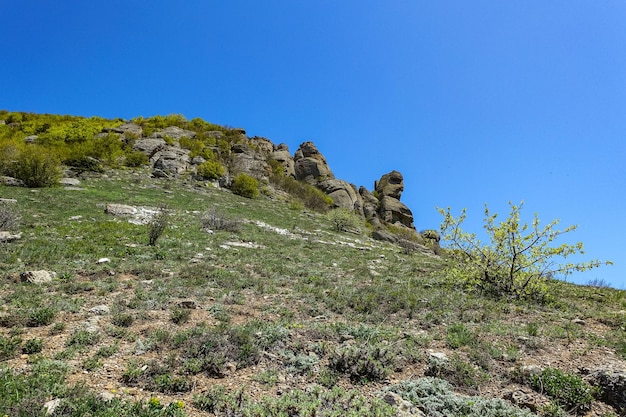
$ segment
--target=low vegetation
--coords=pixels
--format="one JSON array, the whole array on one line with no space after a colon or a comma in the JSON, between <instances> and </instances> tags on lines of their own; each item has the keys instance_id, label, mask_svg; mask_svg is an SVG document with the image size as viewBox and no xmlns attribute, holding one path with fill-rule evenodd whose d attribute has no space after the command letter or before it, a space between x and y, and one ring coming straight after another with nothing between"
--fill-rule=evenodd
<instances>
[{"instance_id":1,"label":"low vegetation","mask_svg":"<svg viewBox=\"0 0 626 417\"><path fill-rule=\"evenodd\" d=\"M16 201L0 203L0 217L5 229L20 232L21 238L0 246L0 415L43 415L61 416L200 416L394 416L402 409L415 415L517 416L578 414L615 415L622 411L607 402L581 371L609 365L621 370L626 362L625 292L610 288L598 280L588 286L577 286L541 275L541 297L529 296L517 276L507 283L501 269L487 269L488 282L476 281L481 258L464 246L440 250L438 255L369 239L367 227L347 210L330 210L328 199L315 188L280 175L278 166L268 185L243 180L240 193L229 193L194 179L151 178L145 162L129 163L133 134L126 134L118 149L107 136L97 137L103 126L120 125L122 121L24 114L0 112L0 168L9 173L20 152L32 145L53 148L63 164L69 160L87 170L80 187L0 187L0 197ZM222 161L238 133L198 120L171 116L136 120L148 134L173 125L196 131L196 136L180 144L207 161ZM157 214L141 222L104 212L109 202L157 209ZM22 280L23 271L52 271L51 280L36 284ZM459 219L446 216L447 231L460 238ZM488 224L497 236L517 223L507 220L501 230L490 214ZM552 364L522 378L520 369L535 363ZM268 189L288 191L288 199L267 198ZM529 402L514 401L520 391L534 400ZM414 248L420 238L415 234L405 235ZM36 144L23 142L28 135L37 135ZM534 238L551 236L544 228ZM481 245L481 254L496 256Z\"/></svg>"}]
</instances>

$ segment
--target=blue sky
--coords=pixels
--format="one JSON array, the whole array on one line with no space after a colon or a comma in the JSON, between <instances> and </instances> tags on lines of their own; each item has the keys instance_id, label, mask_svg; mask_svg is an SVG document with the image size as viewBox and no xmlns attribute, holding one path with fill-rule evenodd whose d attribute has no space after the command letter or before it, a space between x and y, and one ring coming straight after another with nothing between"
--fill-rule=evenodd
<instances>
[{"instance_id":1,"label":"blue sky","mask_svg":"<svg viewBox=\"0 0 626 417\"><path fill-rule=\"evenodd\" d=\"M402 199L414 212L417 229L437 228L441 219L434 207L468 208L467 230L480 232L484 204L505 216L509 201L524 202L527 219L536 211L545 223L559 218L563 227L576 223L580 227L562 242L584 241L587 259L610 259L616 264L567 278L580 284L601 278L618 288L626 288L626 221L623 213L626 208L626 3L621 0L586 1L570 0L485 1L445 0L312 0L60 1L0 1L2 53L0 68L0 108L17 111L127 118L174 113L246 129L249 134L288 144L293 153L302 141L314 140L338 178L372 189L374 180L395 168L403 173L406 187Z\"/></svg>"}]
</instances>

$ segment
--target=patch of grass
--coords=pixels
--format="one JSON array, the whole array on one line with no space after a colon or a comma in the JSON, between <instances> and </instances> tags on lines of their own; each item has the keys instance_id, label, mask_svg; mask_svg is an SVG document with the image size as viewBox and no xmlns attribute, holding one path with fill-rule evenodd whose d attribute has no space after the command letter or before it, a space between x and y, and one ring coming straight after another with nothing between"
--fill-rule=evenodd
<instances>
[{"instance_id":1,"label":"patch of grass","mask_svg":"<svg viewBox=\"0 0 626 417\"><path fill-rule=\"evenodd\" d=\"M134 320L134 316L132 314L126 313L116 313L118 314L114 314L111 318L111 323L115 325L115 326L124 327L129 327L133 324Z\"/></svg>"},{"instance_id":2,"label":"patch of grass","mask_svg":"<svg viewBox=\"0 0 626 417\"><path fill-rule=\"evenodd\" d=\"M240 231L241 227L241 222L232 218L219 210L214 208L204 211L200 217L201 228L206 231L223 231L235 233Z\"/></svg>"},{"instance_id":3,"label":"patch of grass","mask_svg":"<svg viewBox=\"0 0 626 417\"><path fill-rule=\"evenodd\" d=\"M38 308L30 312L26 324L30 327L36 327L43 326L51 324L54 320L56 313L52 308L46 307L41 307L43 308Z\"/></svg>"},{"instance_id":4,"label":"patch of grass","mask_svg":"<svg viewBox=\"0 0 626 417\"><path fill-rule=\"evenodd\" d=\"M252 379L256 381L266 385L273 386L277 384L279 380L279 372L275 369L266 369L268 370L263 370L256 374Z\"/></svg>"},{"instance_id":5,"label":"patch of grass","mask_svg":"<svg viewBox=\"0 0 626 417\"><path fill-rule=\"evenodd\" d=\"M29 339L23 344L22 349L22 353L27 354L31 354L40 353L43 349L44 343L42 339L40 338L32 338L34 339Z\"/></svg>"},{"instance_id":6,"label":"patch of grass","mask_svg":"<svg viewBox=\"0 0 626 417\"><path fill-rule=\"evenodd\" d=\"M581 377L573 374L565 373L558 369L554 368L546 368L538 375L532 375L530 378L530 384L533 389L548 396L560 407L568 413L574 413L579 414L584 413L589 410L596 391L583 381Z\"/></svg>"},{"instance_id":7,"label":"patch of grass","mask_svg":"<svg viewBox=\"0 0 626 417\"><path fill-rule=\"evenodd\" d=\"M426 376L444 379L456 387L476 389L488 381L489 375L476 368L469 363L463 360L458 354L454 354L449 360L444 360L430 356L427 369L425 371Z\"/></svg>"},{"instance_id":8,"label":"patch of grass","mask_svg":"<svg viewBox=\"0 0 626 417\"><path fill-rule=\"evenodd\" d=\"M66 344L67 347L77 346L81 347L95 345L100 341L101 337L100 333L96 332L92 332L85 330L78 330L73 332L71 336L67 339Z\"/></svg>"},{"instance_id":9,"label":"patch of grass","mask_svg":"<svg viewBox=\"0 0 626 417\"><path fill-rule=\"evenodd\" d=\"M476 337L471 330L468 329L465 325L461 323L457 323L450 326L446 329L446 341L449 347L453 349L457 349L463 346L473 343Z\"/></svg>"},{"instance_id":10,"label":"patch of grass","mask_svg":"<svg viewBox=\"0 0 626 417\"><path fill-rule=\"evenodd\" d=\"M179 307L172 309L171 313L170 314L170 319L173 323L178 324L183 324L189 321L191 314L191 310L186 308L177 308Z\"/></svg>"},{"instance_id":11,"label":"patch of grass","mask_svg":"<svg viewBox=\"0 0 626 417\"><path fill-rule=\"evenodd\" d=\"M353 346L343 347L338 349L332 353L329 359L329 368L334 371L345 374L352 380L356 382L363 382L376 381L384 379L392 372L394 363L395 354L390 349L380 346L372 346L365 345L361 346Z\"/></svg>"},{"instance_id":12,"label":"patch of grass","mask_svg":"<svg viewBox=\"0 0 626 417\"><path fill-rule=\"evenodd\" d=\"M11 359L17 355L19 347L22 341L19 337L7 337L0 335L0 361L5 361L3 360Z\"/></svg>"},{"instance_id":13,"label":"patch of grass","mask_svg":"<svg viewBox=\"0 0 626 417\"><path fill-rule=\"evenodd\" d=\"M219 415L292 416L309 416L328 417L341 415L369 417L390 417L395 415L395 410L383 401L376 398L367 398L355 391L347 391L338 387L328 390L317 386L308 391L294 390L288 392L279 397L264 396L255 403L241 390L228 394L222 386L218 386L203 394L194 397L193 405L202 411Z\"/></svg>"}]
</instances>

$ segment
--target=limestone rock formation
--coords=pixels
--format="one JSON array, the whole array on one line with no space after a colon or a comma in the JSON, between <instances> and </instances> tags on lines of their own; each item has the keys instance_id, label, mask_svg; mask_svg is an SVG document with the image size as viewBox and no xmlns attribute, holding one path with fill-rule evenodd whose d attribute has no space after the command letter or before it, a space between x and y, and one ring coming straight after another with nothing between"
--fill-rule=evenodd
<instances>
[{"instance_id":1,"label":"limestone rock formation","mask_svg":"<svg viewBox=\"0 0 626 417\"><path fill-rule=\"evenodd\" d=\"M314 184L321 179L333 179L334 175L330 169L324 156L319 151L313 142L305 142L300 145L294 156L296 179L308 182L309 183Z\"/></svg>"}]
</instances>

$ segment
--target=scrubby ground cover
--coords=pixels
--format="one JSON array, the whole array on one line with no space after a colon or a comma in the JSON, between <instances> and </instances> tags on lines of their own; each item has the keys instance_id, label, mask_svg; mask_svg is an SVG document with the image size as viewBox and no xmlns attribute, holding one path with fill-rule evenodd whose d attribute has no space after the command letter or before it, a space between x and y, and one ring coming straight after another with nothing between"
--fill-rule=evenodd
<instances>
[{"instance_id":1,"label":"scrubby ground cover","mask_svg":"<svg viewBox=\"0 0 626 417\"><path fill-rule=\"evenodd\" d=\"M580 377L582 371L610 365L623 369L626 363L625 292L608 288L582 287L556 281L549 283L553 301L547 304L505 302L468 292L446 275L448 259L370 240L364 227L359 234L338 228L331 217L262 196L250 199L192 181L152 179L142 168L106 171L95 178L83 180L80 189L0 187L0 197L18 200L10 206L19 213L20 240L0 244L0 406L0 415L45 415L44 403L60 399L54 415L247 415L251 416L396 415L403 403L382 400L391 392L429 415L527 415L534 403L512 405L513 393L523 392L536 399L535 413L554 416L567 411L609 416L620 412L597 400ZM168 214L166 224L156 240L150 240L150 224L136 224L104 212L110 202L146 207ZM22 282L20 273L31 270L54 271L55 279L42 285ZM523 376L530 364L561 371L535 377ZM573 385L567 401L550 391L564 392Z\"/></svg>"}]
</instances>

